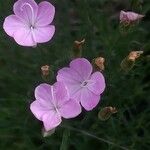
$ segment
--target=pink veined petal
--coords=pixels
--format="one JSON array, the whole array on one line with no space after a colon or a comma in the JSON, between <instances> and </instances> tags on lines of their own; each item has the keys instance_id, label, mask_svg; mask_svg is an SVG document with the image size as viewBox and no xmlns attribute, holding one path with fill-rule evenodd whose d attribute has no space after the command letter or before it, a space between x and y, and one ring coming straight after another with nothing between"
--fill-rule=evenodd
<instances>
[{"instance_id":1,"label":"pink veined petal","mask_svg":"<svg viewBox=\"0 0 150 150\"><path fill-rule=\"evenodd\" d=\"M48 84L44 84L46 83L42 84L40 84L37 88L36 86L35 92L35 96L36 100L40 101L41 102L43 106L48 107L53 107L52 98L52 93L51 89L52 87Z\"/></svg>"},{"instance_id":2,"label":"pink veined petal","mask_svg":"<svg viewBox=\"0 0 150 150\"><path fill-rule=\"evenodd\" d=\"M138 19L139 14L132 12L127 12L128 19L131 21L135 21L139 19L139 17Z\"/></svg>"},{"instance_id":3,"label":"pink veined petal","mask_svg":"<svg viewBox=\"0 0 150 150\"><path fill-rule=\"evenodd\" d=\"M87 59L83 58L78 58L74 60L70 63L70 68L74 70L81 76L83 80L87 80L91 74L92 72L92 65L91 64Z\"/></svg>"},{"instance_id":4,"label":"pink veined petal","mask_svg":"<svg viewBox=\"0 0 150 150\"><path fill-rule=\"evenodd\" d=\"M44 26L50 24L53 20L55 13L55 8L51 3L45 1L41 2L38 6L40 6L38 8L38 12L36 20L36 25L40 26Z\"/></svg>"},{"instance_id":5,"label":"pink veined petal","mask_svg":"<svg viewBox=\"0 0 150 150\"><path fill-rule=\"evenodd\" d=\"M75 83L79 83L83 82L83 79L82 78L77 72L70 68L66 67L63 68L58 71L58 73L57 78L61 80L70 81L68 82Z\"/></svg>"},{"instance_id":6,"label":"pink veined petal","mask_svg":"<svg viewBox=\"0 0 150 150\"><path fill-rule=\"evenodd\" d=\"M69 100L69 94L65 85L63 84L65 83L60 82L56 82L53 86L54 98L55 102L54 102L56 106L60 107L61 106Z\"/></svg>"},{"instance_id":7,"label":"pink veined petal","mask_svg":"<svg viewBox=\"0 0 150 150\"><path fill-rule=\"evenodd\" d=\"M81 93L81 97L80 101L82 106L88 111L91 110L96 107L100 100L100 95L97 95L90 91L86 88L84 88L80 91Z\"/></svg>"},{"instance_id":8,"label":"pink veined petal","mask_svg":"<svg viewBox=\"0 0 150 150\"><path fill-rule=\"evenodd\" d=\"M75 100L73 99L69 99L71 100L67 101L64 105L63 104L59 110L60 113L62 117L67 118L65 119L73 118L77 116L81 113L81 107L79 103Z\"/></svg>"},{"instance_id":9,"label":"pink veined petal","mask_svg":"<svg viewBox=\"0 0 150 150\"><path fill-rule=\"evenodd\" d=\"M76 101L80 103L81 101L82 91L81 93L82 89L81 87L80 89L75 92L75 93L71 95L71 98L76 100Z\"/></svg>"},{"instance_id":10,"label":"pink veined petal","mask_svg":"<svg viewBox=\"0 0 150 150\"><path fill-rule=\"evenodd\" d=\"M33 113L36 118L42 121L42 118L44 114L53 109L53 107L47 105L47 106L42 104L39 100L35 100L35 101L31 103L30 108L31 112Z\"/></svg>"},{"instance_id":11,"label":"pink veined petal","mask_svg":"<svg viewBox=\"0 0 150 150\"><path fill-rule=\"evenodd\" d=\"M122 21L126 18L124 17L128 14L124 11L121 11L120 14L120 20Z\"/></svg>"},{"instance_id":12,"label":"pink veined petal","mask_svg":"<svg viewBox=\"0 0 150 150\"><path fill-rule=\"evenodd\" d=\"M55 32L55 26L51 25L43 27L37 27L33 29L33 37L35 42L40 43L48 42L50 39L51 41L51 39L53 36Z\"/></svg>"},{"instance_id":13,"label":"pink veined petal","mask_svg":"<svg viewBox=\"0 0 150 150\"><path fill-rule=\"evenodd\" d=\"M13 9L16 16L17 15L21 19L25 21L27 21L25 22L29 24L31 23L35 23L35 18L36 20L38 10L38 6L34 0L17 0L19 1L15 2Z\"/></svg>"},{"instance_id":14,"label":"pink veined petal","mask_svg":"<svg viewBox=\"0 0 150 150\"><path fill-rule=\"evenodd\" d=\"M96 72L92 74L91 77L90 82L87 87L88 87L88 89L97 95L100 95L104 90L106 86L105 81L103 74L99 72Z\"/></svg>"},{"instance_id":15,"label":"pink veined petal","mask_svg":"<svg viewBox=\"0 0 150 150\"><path fill-rule=\"evenodd\" d=\"M14 33L14 38L16 42L20 45L25 46L35 46L37 43L34 41L33 36L32 30L31 30L28 28L21 28Z\"/></svg>"},{"instance_id":16,"label":"pink veined petal","mask_svg":"<svg viewBox=\"0 0 150 150\"><path fill-rule=\"evenodd\" d=\"M82 79L77 72L73 70L70 68L65 67L65 68L59 70L58 73L57 77L57 81L63 82L66 86L70 95L71 97L72 95L73 94L81 88L80 85L82 83Z\"/></svg>"},{"instance_id":17,"label":"pink veined petal","mask_svg":"<svg viewBox=\"0 0 150 150\"><path fill-rule=\"evenodd\" d=\"M18 17L14 15L9 15L11 16L6 17L4 22L3 27L5 31L9 36L13 37L14 33L19 30L21 29L19 28L25 28L26 26Z\"/></svg>"},{"instance_id":18,"label":"pink veined petal","mask_svg":"<svg viewBox=\"0 0 150 150\"><path fill-rule=\"evenodd\" d=\"M42 120L43 121L45 130L48 131L52 129L57 127L61 122L62 121L61 118L60 114L59 114L55 111L51 111L47 112L47 113L43 115Z\"/></svg>"}]
</instances>

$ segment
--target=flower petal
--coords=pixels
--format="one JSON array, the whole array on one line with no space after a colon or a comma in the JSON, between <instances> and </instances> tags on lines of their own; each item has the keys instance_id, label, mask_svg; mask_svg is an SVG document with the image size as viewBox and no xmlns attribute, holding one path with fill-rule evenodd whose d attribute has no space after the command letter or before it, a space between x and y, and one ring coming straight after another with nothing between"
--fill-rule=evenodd
<instances>
[{"instance_id":1,"label":"flower petal","mask_svg":"<svg viewBox=\"0 0 150 150\"><path fill-rule=\"evenodd\" d=\"M77 116L81 113L81 107L79 103L75 100L73 99L71 99L63 105L62 106L59 110L62 117L67 118L65 119L72 118L73 118Z\"/></svg>"},{"instance_id":2,"label":"flower petal","mask_svg":"<svg viewBox=\"0 0 150 150\"><path fill-rule=\"evenodd\" d=\"M126 12L121 10L120 15L120 21L123 21L129 18L127 18L127 13Z\"/></svg>"},{"instance_id":3,"label":"flower petal","mask_svg":"<svg viewBox=\"0 0 150 150\"><path fill-rule=\"evenodd\" d=\"M51 87L52 99L53 100L51 100L54 106L58 107L62 106L65 102L69 100L69 94L65 85L61 82L57 82Z\"/></svg>"},{"instance_id":4,"label":"flower petal","mask_svg":"<svg viewBox=\"0 0 150 150\"><path fill-rule=\"evenodd\" d=\"M31 23L32 21L32 24L35 20L37 16L38 8L38 6L34 0L17 0L19 1L15 2L13 9L16 16L17 15L21 19L25 21L27 22L25 23Z\"/></svg>"},{"instance_id":5,"label":"flower petal","mask_svg":"<svg viewBox=\"0 0 150 150\"><path fill-rule=\"evenodd\" d=\"M91 77L90 82L92 83L89 83L87 87L88 87L89 90L98 95L100 95L104 90L106 86L105 84L105 80L103 74L99 72L96 72L92 74Z\"/></svg>"},{"instance_id":6,"label":"flower petal","mask_svg":"<svg viewBox=\"0 0 150 150\"><path fill-rule=\"evenodd\" d=\"M80 78L81 76L83 80L87 80L91 74L92 72L92 65L91 64L87 59L83 58L78 58L74 60L70 63L70 68L76 71L80 76Z\"/></svg>"},{"instance_id":7,"label":"flower petal","mask_svg":"<svg viewBox=\"0 0 150 150\"><path fill-rule=\"evenodd\" d=\"M47 107L40 102L39 100L35 100L35 101L31 103L30 108L31 112L33 113L36 118L42 121L42 119L43 115L49 111L50 110L54 108L52 108L47 106Z\"/></svg>"},{"instance_id":8,"label":"flower petal","mask_svg":"<svg viewBox=\"0 0 150 150\"><path fill-rule=\"evenodd\" d=\"M80 92L81 96L79 97L80 99L81 104L87 111L91 110L96 107L100 100L100 96L95 94L87 89L85 88L84 88L80 91L81 93Z\"/></svg>"},{"instance_id":9,"label":"flower petal","mask_svg":"<svg viewBox=\"0 0 150 150\"><path fill-rule=\"evenodd\" d=\"M77 72L73 70L70 68L65 67L65 68L59 70L58 73L57 77L57 81L63 82L66 86L71 97L76 91L77 91L81 88L80 85L82 83L82 79Z\"/></svg>"},{"instance_id":10,"label":"flower petal","mask_svg":"<svg viewBox=\"0 0 150 150\"><path fill-rule=\"evenodd\" d=\"M33 37L35 42L40 43L48 42L50 39L51 41L51 39L53 36L55 32L55 26L51 25L43 27L37 27L33 29Z\"/></svg>"},{"instance_id":11,"label":"flower petal","mask_svg":"<svg viewBox=\"0 0 150 150\"><path fill-rule=\"evenodd\" d=\"M39 4L39 5L37 17L36 25L40 26L44 26L50 24L53 20L55 13L55 8L51 3L44 1Z\"/></svg>"},{"instance_id":12,"label":"flower petal","mask_svg":"<svg viewBox=\"0 0 150 150\"><path fill-rule=\"evenodd\" d=\"M25 28L26 26L18 17L14 15L9 15L11 16L6 17L4 22L3 27L5 31L9 36L13 37L14 33L19 30L21 29L19 28Z\"/></svg>"},{"instance_id":13,"label":"flower petal","mask_svg":"<svg viewBox=\"0 0 150 150\"><path fill-rule=\"evenodd\" d=\"M44 127L46 131L52 130L52 129L57 127L61 122L62 121L61 118L60 114L59 114L55 111L49 111L48 113L44 114L42 120L44 124Z\"/></svg>"},{"instance_id":14,"label":"flower petal","mask_svg":"<svg viewBox=\"0 0 150 150\"><path fill-rule=\"evenodd\" d=\"M34 41L33 36L32 30L31 30L27 28L21 28L14 33L14 38L16 42L20 45L25 46L35 46L37 43Z\"/></svg>"},{"instance_id":15,"label":"flower petal","mask_svg":"<svg viewBox=\"0 0 150 150\"><path fill-rule=\"evenodd\" d=\"M52 98L51 87L49 84L44 84L46 83L42 84L40 84L37 88L36 86L35 92L35 96L36 100L40 101L45 107L49 107L53 106L52 102Z\"/></svg>"},{"instance_id":16,"label":"flower petal","mask_svg":"<svg viewBox=\"0 0 150 150\"><path fill-rule=\"evenodd\" d=\"M127 12L128 19L131 21L135 21L139 19L139 16L138 18L139 14L132 12Z\"/></svg>"}]
</instances>

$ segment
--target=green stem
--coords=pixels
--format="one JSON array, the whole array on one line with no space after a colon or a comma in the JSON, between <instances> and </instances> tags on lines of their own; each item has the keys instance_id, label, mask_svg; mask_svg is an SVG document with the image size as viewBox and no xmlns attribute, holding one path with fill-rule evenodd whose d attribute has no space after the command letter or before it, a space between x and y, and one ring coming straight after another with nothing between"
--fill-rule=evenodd
<instances>
[{"instance_id":1,"label":"green stem","mask_svg":"<svg viewBox=\"0 0 150 150\"><path fill-rule=\"evenodd\" d=\"M68 146L68 140L70 135L70 131L67 129L65 129L63 133L62 142L60 148L60 150L67 150Z\"/></svg>"},{"instance_id":2,"label":"green stem","mask_svg":"<svg viewBox=\"0 0 150 150\"><path fill-rule=\"evenodd\" d=\"M106 143L110 145L112 145L121 149L126 150L130 150L128 148L121 146L112 142L102 138L98 137L95 135L83 130L77 129L73 127L69 126L62 126L60 127L66 128L73 131L79 132L85 135L98 140ZM63 149L62 149L60 150L65 150Z\"/></svg>"}]
</instances>

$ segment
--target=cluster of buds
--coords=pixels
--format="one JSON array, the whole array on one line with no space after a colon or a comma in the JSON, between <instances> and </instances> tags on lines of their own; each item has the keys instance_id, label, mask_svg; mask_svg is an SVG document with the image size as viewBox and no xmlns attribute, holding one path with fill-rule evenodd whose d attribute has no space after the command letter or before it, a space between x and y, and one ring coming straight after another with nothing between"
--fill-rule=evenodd
<instances>
[{"instance_id":1,"label":"cluster of buds","mask_svg":"<svg viewBox=\"0 0 150 150\"><path fill-rule=\"evenodd\" d=\"M123 59L121 63L121 68L125 71L127 72L131 70L133 67L137 58L139 58L142 53L143 55L143 51L133 51L131 52L130 52L128 56Z\"/></svg>"},{"instance_id":2,"label":"cluster of buds","mask_svg":"<svg viewBox=\"0 0 150 150\"><path fill-rule=\"evenodd\" d=\"M96 57L98 58L93 59L92 63L93 65L93 69L94 67L95 71L103 71L105 68L104 64L105 62L105 58L101 57Z\"/></svg>"},{"instance_id":3,"label":"cluster of buds","mask_svg":"<svg viewBox=\"0 0 150 150\"><path fill-rule=\"evenodd\" d=\"M98 118L102 121L104 121L108 120L111 116L113 114L117 113L118 112L116 108L115 107L107 106L109 107L105 107L100 110L98 114Z\"/></svg>"}]
</instances>

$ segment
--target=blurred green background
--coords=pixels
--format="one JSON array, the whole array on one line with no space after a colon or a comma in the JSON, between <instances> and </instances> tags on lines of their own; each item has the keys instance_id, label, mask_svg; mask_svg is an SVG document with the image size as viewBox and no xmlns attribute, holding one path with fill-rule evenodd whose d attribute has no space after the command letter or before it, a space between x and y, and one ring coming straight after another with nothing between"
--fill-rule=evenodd
<instances>
[{"instance_id":1,"label":"blurred green background","mask_svg":"<svg viewBox=\"0 0 150 150\"><path fill-rule=\"evenodd\" d=\"M13 13L12 8L15 1L9 0L1 0L0 5L0 150L88 150L117 150L124 149L118 146L120 145L130 150L150 150L150 111L149 107L150 95L149 85L150 65L149 63L150 59L149 51L150 47L150 0L60 0L53 0L49 1L56 7L56 15L53 22L56 27L56 32L52 40L45 44L41 44L34 48L22 47L16 44L14 40L7 36L2 27L5 17ZM83 50L83 57L87 58L91 61L95 57L101 56L106 59L104 75L106 79L107 87L98 106L92 111L88 112L84 112L77 118L63 121L63 125L57 128L56 133L47 138L43 138L41 132L42 125L31 113L29 109L30 104L34 99L34 88L39 84L43 82L40 69L41 65L49 64L52 71L56 74L59 69L69 63L74 40L82 40L84 37L86 40ZM119 16L120 10L132 10L146 15L139 25L126 34L121 34L119 30ZM120 63L124 57L126 57L131 50L143 50L144 54L137 60L135 66L128 74L120 70ZM97 115L100 109L107 106L113 106L118 109L118 113L114 115L108 120L103 122L98 119ZM54 77L52 83L56 82ZM37 0L38 3L43 0ZM101 141L106 139L107 142Z\"/></svg>"}]
</instances>

